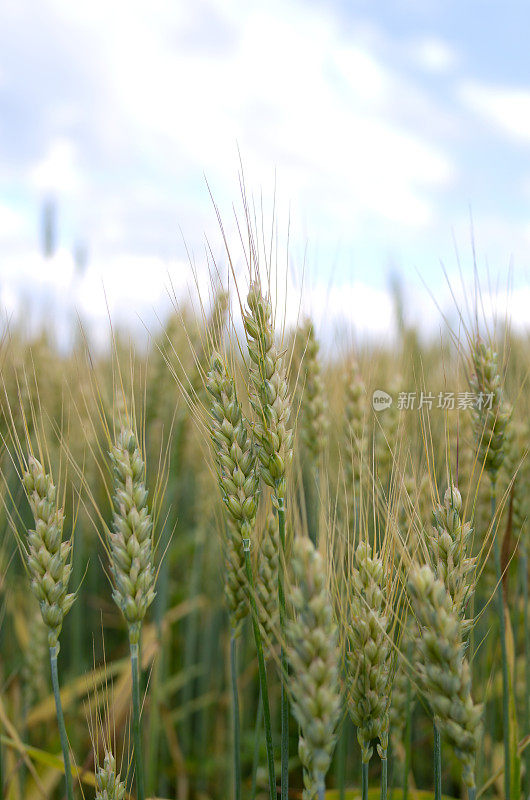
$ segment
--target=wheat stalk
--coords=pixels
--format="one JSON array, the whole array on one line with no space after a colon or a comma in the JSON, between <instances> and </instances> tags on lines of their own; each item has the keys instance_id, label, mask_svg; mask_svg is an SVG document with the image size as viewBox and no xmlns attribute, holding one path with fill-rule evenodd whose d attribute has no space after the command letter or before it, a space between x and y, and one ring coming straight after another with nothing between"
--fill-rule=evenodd
<instances>
[{"instance_id":1,"label":"wheat stalk","mask_svg":"<svg viewBox=\"0 0 530 800\"><path fill-rule=\"evenodd\" d=\"M26 555L32 590L39 602L43 620L48 632L48 643L50 658L52 683L64 762L66 789L68 800L73 800L73 788L68 741L60 696L57 659L60 647L59 638L65 616L75 600L75 593L68 593L68 585L71 572L71 542L62 540L64 517L63 509L58 505L55 486L51 475L46 473L41 463L31 455L28 459L27 468L23 475L23 482L35 522L35 529L28 531Z\"/></svg>"},{"instance_id":2,"label":"wheat stalk","mask_svg":"<svg viewBox=\"0 0 530 800\"><path fill-rule=\"evenodd\" d=\"M278 578L278 592L281 639L284 639L285 627L284 564L286 547L285 514L286 470L292 458L292 444L293 436L290 424L291 405L286 370L281 356L275 344L271 302L262 292L259 282L254 282L250 287L247 297L248 310L243 317L250 359L251 401L257 416L253 431L256 440L261 476L265 483L271 487L273 504L277 508L279 536L281 549ZM287 800L288 793L289 749L289 709L285 682L288 671L288 664L282 647L281 652L282 676L281 703L281 800Z\"/></svg>"},{"instance_id":3,"label":"wheat stalk","mask_svg":"<svg viewBox=\"0 0 530 800\"><path fill-rule=\"evenodd\" d=\"M483 400L473 411L476 435L478 440L478 458L490 478L490 497L493 543L496 574L498 584L496 594L501 646L503 685L504 782L505 790L505 800L511 800L512 792L512 759L510 754L509 671L506 635L506 623L502 583L501 549L497 527L496 500L497 476L505 457L505 442L507 426L510 416L510 410L505 400L497 353L478 337L472 342L471 353L472 372L470 378L470 384L477 397ZM509 620L509 612L506 608L506 612Z\"/></svg>"},{"instance_id":4,"label":"wheat stalk","mask_svg":"<svg viewBox=\"0 0 530 800\"><path fill-rule=\"evenodd\" d=\"M211 365L206 384L211 398L209 425L213 445L219 485L231 528L237 534L233 545L243 552L257 655L264 715L269 776L269 789L271 800L275 798L275 783L274 760L268 693L267 678L250 555L250 549L258 505L259 479L256 466L257 458L236 392L234 380L229 374L224 360L217 352L211 357ZM234 711L235 747L235 784L236 800L239 798L241 779L239 761L239 724L235 650L236 630L232 627L231 648L232 680ZM237 624L239 615L232 614L232 625ZM234 572L233 580L238 582L238 576Z\"/></svg>"},{"instance_id":5,"label":"wheat stalk","mask_svg":"<svg viewBox=\"0 0 530 800\"><path fill-rule=\"evenodd\" d=\"M154 600L155 574L152 537L153 525L148 506L148 494L145 484L145 465L133 429L122 427L110 452L114 478L114 495L113 530L108 532L111 569L114 584L113 598L125 618L128 628L131 661L134 751L138 800L144 800L145 794L141 736L141 712L139 688L139 643L142 623L148 608Z\"/></svg>"}]
</instances>

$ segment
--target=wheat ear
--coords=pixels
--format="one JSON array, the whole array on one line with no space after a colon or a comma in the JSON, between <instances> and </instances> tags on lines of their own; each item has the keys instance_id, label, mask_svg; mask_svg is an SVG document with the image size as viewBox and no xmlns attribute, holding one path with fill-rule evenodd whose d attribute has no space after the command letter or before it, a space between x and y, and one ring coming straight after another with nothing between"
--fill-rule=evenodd
<instances>
[{"instance_id":1,"label":"wheat ear","mask_svg":"<svg viewBox=\"0 0 530 800\"><path fill-rule=\"evenodd\" d=\"M453 483L445 492L443 505L439 503L432 512L433 527L426 534L434 572L436 577L443 582L458 612L463 616L466 603L473 589L473 581L471 577L476 565L476 559L469 555L471 549L473 530L471 523L462 521L461 515L462 507L462 499L458 489Z\"/></svg>"},{"instance_id":2,"label":"wheat ear","mask_svg":"<svg viewBox=\"0 0 530 800\"><path fill-rule=\"evenodd\" d=\"M341 706L341 696L339 684L339 672L340 656L338 645L338 634L326 582L325 568L321 557L308 538L295 538L290 564L295 581L288 586L287 598L294 612L293 617L287 620L286 629L287 651L291 668L289 679L293 711L300 726L299 753L304 771L304 800L323 800L325 793L325 780L332 758Z\"/></svg>"},{"instance_id":3,"label":"wheat ear","mask_svg":"<svg viewBox=\"0 0 530 800\"><path fill-rule=\"evenodd\" d=\"M482 708L473 702L471 695L471 674L469 664L465 656L464 628L460 614L443 582L436 578L432 570L427 564L420 568L414 567L409 575L408 586L412 605L419 627L419 634L416 643L419 686L431 705L437 730L445 734L462 765L464 781L472 798L475 793L475 765Z\"/></svg>"},{"instance_id":4,"label":"wheat ear","mask_svg":"<svg viewBox=\"0 0 530 800\"><path fill-rule=\"evenodd\" d=\"M317 468L321 458L327 447L329 422L327 405L319 356L319 345L315 335L313 324L308 319L302 331L305 341L303 397L301 410L300 431L302 441L310 455L313 465Z\"/></svg>"},{"instance_id":5,"label":"wheat ear","mask_svg":"<svg viewBox=\"0 0 530 800\"><path fill-rule=\"evenodd\" d=\"M207 378L207 387L211 397L210 414L210 432L213 444L219 485L231 528L237 535L234 546L243 552L254 635L257 653L260 684L264 715L269 777L270 800L275 800L275 782L274 759L266 669L255 592L254 581L250 556L251 536L254 528L259 496L259 481L255 452L241 407L238 401L233 377L229 375L225 362L217 352L211 357L211 366ZM235 743L235 782L236 800L239 796L241 781L239 759L239 726L235 647L236 636L233 628L231 640L232 686L233 692ZM232 625L237 618L232 615Z\"/></svg>"},{"instance_id":6,"label":"wheat ear","mask_svg":"<svg viewBox=\"0 0 530 800\"><path fill-rule=\"evenodd\" d=\"M114 477L114 497L113 530L108 532L112 574L114 582L113 598L120 609L127 623L129 636L132 678L133 727L135 765L138 800L144 800L145 795L143 763L141 741L141 712L139 688L139 642L142 623L148 608L154 600L155 575L152 532L153 526L148 506L148 494L145 484L145 466L134 432L129 428L123 426L110 453Z\"/></svg>"},{"instance_id":7,"label":"wheat ear","mask_svg":"<svg viewBox=\"0 0 530 800\"><path fill-rule=\"evenodd\" d=\"M32 456L28 458L28 466L23 476L23 481L35 523L35 529L28 531L28 545L26 551L28 569L31 577L31 587L39 602L43 620L48 631L48 645L50 654L51 674L57 717L64 762L66 789L68 800L73 800L73 786L68 743L60 695L57 658L60 649L59 638L64 618L74 601L75 594L67 592L71 571L71 541L62 541L64 517L63 509L57 504L56 489L51 475L46 473L40 462Z\"/></svg>"},{"instance_id":8,"label":"wheat ear","mask_svg":"<svg viewBox=\"0 0 530 800\"><path fill-rule=\"evenodd\" d=\"M105 753L103 766L99 765L97 767L95 776L96 790L95 800L123 800L126 794L126 785L121 779L120 773L117 771L115 757L109 752Z\"/></svg>"},{"instance_id":9,"label":"wheat ear","mask_svg":"<svg viewBox=\"0 0 530 800\"><path fill-rule=\"evenodd\" d=\"M509 706L510 681L506 635L507 616L509 624L509 609L504 607L502 579L501 549L497 527L496 500L497 476L505 457L505 443L507 427L510 416L510 410L505 400L497 353L477 336L472 345L471 352L472 370L470 378L471 387L479 400L477 407L473 410L475 429L478 441L478 458L490 478L490 499L494 556L497 582L496 596L501 646L503 685L504 782L505 800L512 800L512 759L510 749L511 728Z\"/></svg>"},{"instance_id":10,"label":"wheat ear","mask_svg":"<svg viewBox=\"0 0 530 800\"><path fill-rule=\"evenodd\" d=\"M286 470L292 458L292 430L290 424L291 402L288 389L287 374L282 358L275 344L271 302L262 292L259 282L254 282L250 287L247 298L248 310L243 316L250 359L251 401L257 416L253 431L258 447L261 477L272 489L272 498L278 514L278 525L281 550L278 577L278 593L281 640L285 636L284 562L286 549L285 514ZM285 682L288 671L288 664L282 646L281 651L282 680L281 695L281 800L287 800L288 794L289 748L289 708Z\"/></svg>"},{"instance_id":11,"label":"wheat ear","mask_svg":"<svg viewBox=\"0 0 530 800\"><path fill-rule=\"evenodd\" d=\"M278 624L278 595L277 591L280 547L277 521L272 513L269 512L260 544L258 559L258 571L257 594L259 600L258 611L265 641L269 646L274 642Z\"/></svg>"},{"instance_id":12,"label":"wheat ear","mask_svg":"<svg viewBox=\"0 0 530 800\"><path fill-rule=\"evenodd\" d=\"M355 361L351 368L345 388L345 452L344 469L347 518L350 529L353 529L356 513L356 508L360 501L362 471L368 469L368 458L366 424L367 418L366 388L357 364Z\"/></svg>"},{"instance_id":13,"label":"wheat ear","mask_svg":"<svg viewBox=\"0 0 530 800\"><path fill-rule=\"evenodd\" d=\"M389 719L393 673L393 647L391 639L392 621L388 612L388 600L384 591L385 571L382 559L376 555L372 555L370 546L365 542L360 542L355 550L354 563L351 576L350 620L346 631L348 648L346 658L350 714L357 728L357 736L362 756L363 796L367 795L367 777L368 765L373 752L372 741L378 739L377 751L381 759L385 778L386 774L389 728Z\"/></svg>"}]
</instances>

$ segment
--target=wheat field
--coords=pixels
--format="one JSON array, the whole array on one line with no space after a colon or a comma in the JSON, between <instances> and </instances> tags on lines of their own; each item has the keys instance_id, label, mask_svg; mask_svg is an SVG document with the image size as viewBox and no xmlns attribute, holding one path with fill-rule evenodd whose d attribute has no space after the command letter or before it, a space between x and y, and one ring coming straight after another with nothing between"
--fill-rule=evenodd
<instances>
[{"instance_id":1,"label":"wheat field","mask_svg":"<svg viewBox=\"0 0 530 800\"><path fill-rule=\"evenodd\" d=\"M269 264L252 245L247 254L247 281L214 282L198 314L179 304L144 348L111 327L107 349L95 349L82 327L71 350L59 347L48 327L29 337L15 321L6 326L1 344L0 431L0 784L2 797L11 800L47 798L286 799L497 797L514 800L530 794L530 638L527 546L529 413L526 382L530 351L527 339L510 331L509 319L488 326L477 309L434 341L427 341L399 315L393 344L340 342L324 347L310 318L285 329Z\"/></svg>"}]
</instances>

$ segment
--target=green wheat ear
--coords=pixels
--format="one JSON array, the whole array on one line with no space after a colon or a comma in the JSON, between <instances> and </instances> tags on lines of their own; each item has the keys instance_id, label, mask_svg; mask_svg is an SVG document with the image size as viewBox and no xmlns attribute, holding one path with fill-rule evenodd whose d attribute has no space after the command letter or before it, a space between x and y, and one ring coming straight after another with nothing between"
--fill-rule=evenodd
<instances>
[{"instance_id":1,"label":"green wheat ear","mask_svg":"<svg viewBox=\"0 0 530 800\"><path fill-rule=\"evenodd\" d=\"M432 512L433 525L431 531L426 533L428 547L431 557L433 569L436 577L443 582L457 609L463 614L466 602L473 590L472 574L476 565L476 559L469 555L471 550L473 530L471 523L461 521L462 499L458 489L453 483L445 492L443 505L439 503Z\"/></svg>"},{"instance_id":2,"label":"green wheat ear","mask_svg":"<svg viewBox=\"0 0 530 800\"><path fill-rule=\"evenodd\" d=\"M325 569L321 557L307 537L295 538L290 564L295 581L288 587L287 597L295 614L286 623L286 642L291 671L289 675L289 687L293 700L292 708L301 730L299 742L299 754L304 770L304 800L324 797L324 783L332 758L341 706L341 696L339 682L340 651L338 645L338 632L326 583Z\"/></svg>"},{"instance_id":3,"label":"green wheat ear","mask_svg":"<svg viewBox=\"0 0 530 800\"><path fill-rule=\"evenodd\" d=\"M290 424L291 403L287 380L287 374L282 358L275 344L272 320L272 307L268 298L263 295L259 283L255 282L250 287L247 298L248 312L243 315L243 321L246 333L250 359L251 401L257 416L257 420L254 426L254 433L258 446L258 457L264 482L272 488L277 499L284 498L286 469L292 457L292 430Z\"/></svg>"},{"instance_id":4,"label":"green wheat ear","mask_svg":"<svg viewBox=\"0 0 530 800\"><path fill-rule=\"evenodd\" d=\"M235 663L235 642L240 630L240 622L243 612L239 597L233 590L243 589L250 603L251 616L257 653L267 752L270 800L275 800L275 782L274 757L266 671L256 599L256 592L250 557L251 536L254 530L259 497L259 479L256 454L246 421L236 395L234 380L227 370L224 360L218 353L213 353L206 384L211 397L209 425L214 451L219 486L228 517L228 544L231 560L227 562L228 580L226 584L228 600L232 601L231 614L232 635L231 640L232 681L234 698L235 748L236 796L239 796L240 776L239 753L239 721L237 685ZM240 587L240 573L244 563L246 586Z\"/></svg>"},{"instance_id":5,"label":"green wheat ear","mask_svg":"<svg viewBox=\"0 0 530 800\"><path fill-rule=\"evenodd\" d=\"M351 366L345 387L344 464L345 490L347 509L347 517L351 528L355 517L355 509L360 501L362 472L368 470L367 404L366 388L357 364L355 361Z\"/></svg>"},{"instance_id":6,"label":"green wheat ear","mask_svg":"<svg viewBox=\"0 0 530 800\"><path fill-rule=\"evenodd\" d=\"M134 433L130 427L122 427L110 452L110 457L114 475L113 520L112 530L108 532L112 574L114 579L113 598L120 609L127 623L129 636L131 662L134 752L138 800L144 800L145 796L141 727L141 711L139 681L139 642L142 623L148 609L155 597L154 587L155 575L151 516L148 507L148 494L145 484L145 465Z\"/></svg>"},{"instance_id":7,"label":"green wheat ear","mask_svg":"<svg viewBox=\"0 0 530 800\"><path fill-rule=\"evenodd\" d=\"M350 623L347 628L348 650L346 660L349 689L349 706L352 719L357 727L357 736L361 750L363 763L368 764L373 753L372 741L379 739L377 749L381 758L385 760L388 748L390 707L393 676L393 647L391 637L392 621L387 611L388 600L384 594L385 573L382 559L371 555L371 547L365 542L359 542L355 552L355 562L352 572L352 595L350 603Z\"/></svg>"},{"instance_id":8,"label":"green wheat ear","mask_svg":"<svg viewBox=\"0 0 530 800\"><path fill-rule=\"evenodd\" d=\"M474 410L475 430L479 444L478 457L480 464L484 464L485 471L489 474L491 481L495 482L499 470L503 463L505 456L505 442L507 426L511 415L511 411L505 399L502 384L502 377L499 371L497 354L491 347L487 347L478 336L471 347L472 372L470 379L471 388L482 401Z\"/></svg>"},{"instance_id":9,"label":"green wheat ear","mask_svg":"<svg viewBox=\"0 0 530 800\"><path fill-rule=\"evenodd\" d=\"M473 790L475 785L475 766L482 708L473 702L471 694L471 670L465 654L464 627L461 616L443 582L436 578L432 570L428 565L411 569L408 581L409 595L419 627L416 643L417 661L416 667L419 678L420 689L430 703L437 729L447 737L462 765L464 783Z\"/></svg>"},{"instance_id":10,"label":"green wheat ear","mask_svg":"<svg viewBox=\"0 0 530 800\"><path fill-rule=\"evenodd\" d=\"M278 577L280 545L277 520L271 511L268 515L260 543L258 558L258 578L256 588L258 599L258 612L267 651L276 639L279 613L278 602Z\"/></svg>"},{"instance_id":11,"label":"green wheat ear","mask_svg":"<svg viewBox=\"0 0 530 800\"><path fill-rule=\"evenodd\" d=\"M328 411L319 357L319 345L315 336L313 324L308 320L301 331L306 343L304 359L303 394L299 426L302 441L307 449L314 465L318 466L321 456L326 452L328 441Z\"/></svg>"},{"instance_id":12,"label":"green wheat ear","mask_svg":"<svg viewBox=\"0 0 530 800\"><path fill-rule=\"evenodd\" d=\"M225 566L225 594L231 619L231 627L238 636L242 620L248 612L248 593L243 540L250 540L254 529L259 497L259 480L256 467L256 458L246 420L237 397L233 378L229 375L224 361L218 353L213 353L206 382L210 398L210 414L209 423L215 458L215 463L220 491L227 513L227 535L224 544Z\"/></svg>"},{"instance_id":13,"label":"green wheat ear","mask_svg":"<svg viewBox=\"0 0 530 800\"><path fill-rule=\"evenodd\" d=\"M120 774L116 768L116 762L114 757L111 752L106 752L103 766L98 766L96 770L95 780L96 784L96 791L95 800L121 800L125 797L126 789L125 783L121 781Z\"/></svg>"},{"instance_id":14,"label":"green wheat ear","mask_svg":"<svg viewBox=\"0 0 530 800\"><path fill-rule=\"evenodd\" d=\"M51 475L47 474L38 460L32 456L28 460L28 468L22 477L35 523L35 529L28 531L27 563L31 577L31 587L40 605L43 620L48 630L48 648L59 647L59 637L65 616L74 602L75 594L67 592L71 571L71 541L62 541L64 518L63 510L57 505L56 490Z\"/></svg>"},{"instance_id":15,"label":"green wheat ear","mask_svg":"<svg viewBox=\"0 0 530 800\"><path fill-rule=\"evenodd\" d=\"M120 609L128 625L131 644L138 644L141 625L148 608L154 600L155 571L153 557L152 521L147 502L148 494L145 484L145 465L140 452L135 435L130 428L122 428L110 453L114 476L114 493L113 530L109 532L109 538L112 574L114 579L113 598Z\"/></svg>"},{"instance_id":16,"label":"green wheat ear","mask_svg":"<svg viewBox=\"0 0 530 800\"><path fill-rule=\"evenodd\" d=\"M62 541L64 513L57 503L56 490L51 475L46 473L41 463L35 457L29 456L27 469L23 475L23 481L35 523L35 529L27 531L28 545L25 551L31 580L31 587L39 602L43 620L47 630L52 682L64 767L66 795L69 800L73 800L73 785L68 742L60 694L58 667L59 639L64 618L74 601L75 594L67 592L71 571L71 541Z\"/></svg>"}]
</instances>

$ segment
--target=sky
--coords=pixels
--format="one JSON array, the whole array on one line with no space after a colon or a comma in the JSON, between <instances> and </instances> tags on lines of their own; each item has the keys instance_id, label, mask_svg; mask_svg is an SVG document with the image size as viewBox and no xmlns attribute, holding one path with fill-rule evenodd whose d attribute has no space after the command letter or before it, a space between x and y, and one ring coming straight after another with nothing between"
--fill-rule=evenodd
<instances>
[{"instance_id":1,"label":"sky","mask_svg":"<svg viewBox=\"0 0 530 800\"><path fill-rule=\"evenodd\" d=\"M508 302L516 325L530 323L530 58L526 41L530 12L526 3L441 0L326 0L180 0L80 0L0 0L0 307L11 315L39 316L42 311L64 321L80 315L96 327L104 325L109 309L113 319L140 329L168 311L170 294L185 295L197 274L202 292L208 292L208 252L224 273L227 261L214 203L220 212L237 275L245 274L237 221L242 215L240 172L243 167L246 191L268 231L274 214L278 227L280 272L288 264L288 315L295 316L300 304L321 324L349 324L358 334L388 332L392 320L389 275L400 274L411 320L431 330L451 301L450 285L458 296L472 280L475 260L484 292L495 302ZM56 203L58 240L54 257L42 259L41 208L49 197ZM73 253L83 247L88 255L85 270L76 270Z\"/></svg>"}]
</instances>

